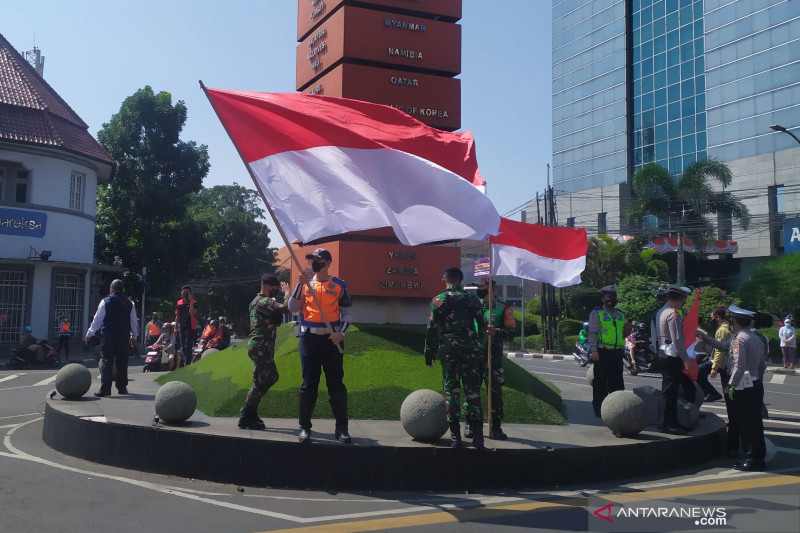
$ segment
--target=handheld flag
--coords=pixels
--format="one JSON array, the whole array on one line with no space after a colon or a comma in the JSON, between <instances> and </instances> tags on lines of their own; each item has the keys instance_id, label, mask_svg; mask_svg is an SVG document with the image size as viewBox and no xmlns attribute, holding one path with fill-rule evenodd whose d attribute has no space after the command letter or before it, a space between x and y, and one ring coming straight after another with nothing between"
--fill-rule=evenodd
<instances>
[{"instance_id":1,"label":"handheld flag","mask_svg":"<svg viewBox=\"0 0 800 533\"><path fill-rule=\"evenodd\" d=\"M544 226L524 223L500 218L500 234L490 237L491 248L492 275L510 275L547 283L557 287L564 287L581 283L580 275L585 268L588 243L585 228L580 229Z\"/></svg>"},{"instance_id":2,"label":"handheld flag","mask_svg":"<svg viewBox=\"0 0 800 533\"><path fill-rule=\"evenodd\" d=\"M346 232L391 226L400 241L407 245L454 239L483 239L497 232L500 218L492 203L479 188L485 185L478 170L473 137L470 133L449 133L429 127L395 108L361 101L315 95L244 92L206 89L207 94L230 136L250 170L258 188L289 240L309 241Z\"/></svg>"},{"instance_id":3,"label":"handheld flag","mask_svg":"<svg viewBox=\"0 0 800 533\"><path fill-rule=\"evenodd\" d=\"M683 322L683 326L686 346L685 347L690 359L683 371L692 381L697 381L698 373L698 366L695 353L696 338L694 332L698 328L699 320L699 306L700 294L698 293L689 312Z\"/></svg>"}]
</instances>

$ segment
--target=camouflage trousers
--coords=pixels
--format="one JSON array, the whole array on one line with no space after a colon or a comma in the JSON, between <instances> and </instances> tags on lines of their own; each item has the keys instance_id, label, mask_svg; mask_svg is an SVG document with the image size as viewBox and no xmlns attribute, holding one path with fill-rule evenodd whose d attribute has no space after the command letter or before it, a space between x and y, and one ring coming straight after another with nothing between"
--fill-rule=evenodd
<instances>
[{"instance_id":1,"label":"camouflage trousers","mask_svg":"<svg viewBox=\"0 0 800 533\"><path fill-rule=\"evenodd\" d=\"M443 380L443 386L446 403L446 414L448 422L459 422L461 409L460 394L460 389L463 388L464 394L464 409L466 421L482 421L482 411L480 401L480 381L479 381L481 361L477 352L463 347L455 347L445 350L440 350Z\"/></svg>"},{"instance_id":2,"label":"camouflage trousers","mask_svg":"<svg viewBox=\"0 0 800 533\"><path fill-rule=\"evenodd\" d=\"M267 345L258 345L248 347L248 355L254 363L253 379L253 383L248 392L245 403L251 406L258 406L262 398L266 393L279 379L279 375L278 370L274 361L274 347Z\"/></svg>"},{"instance_id":3,"label":"camouflage trousers","mask_svg":"<svg viewBox=\"0 0 800 533\"><path fill-rule=\"evenodd\" d=\"M503 366L503 356L502 347L498 349L492 348L492 378L491 385L492 389L491 400L492 405L491 416L494 421L501 421L504 415L503 404L503 386L505 382L505 376ZM488 367L486 363L487 353L483 349L478 384L479 388L487 383ZM464 412L466 412L467 406L466 401L464 404Z\"/></svg>"}]
</instances>

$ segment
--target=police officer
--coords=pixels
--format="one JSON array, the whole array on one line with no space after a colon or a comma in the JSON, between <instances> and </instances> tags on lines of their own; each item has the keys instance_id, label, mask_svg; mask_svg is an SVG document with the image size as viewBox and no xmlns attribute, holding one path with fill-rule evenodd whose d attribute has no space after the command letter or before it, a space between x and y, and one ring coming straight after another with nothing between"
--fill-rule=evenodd
<instances>
[{"instance_id":1,"label":"police officer","mask_svg":"<svg viewBox=\"0 0 800 533\"><path fill-rule=\"evenodd\" d=\"M763 471L765 467L765 458L766 452L763 423L761 413L764 391L760 370L765 361L766 351L763 342L751 331L750 327L755 315L754 312L732 306L728 309L731 314L731 325L734 336L731 345L732 371L726 394L732 402L734 416L739 430L746 455L744 462L735 464L732 468L745 471Z\"/></svg>"},{"instance_id":2,"label":"police officer","mask_svg":"<svg viewBox=\"0 0 800 533\"><path fill-rule=\"evenodd\" d=\"M283 302L283 295L290 289L286 282L281 283L275 275L265 273L261 278L261 290L249 305L250 331L250 338L248 342L248 355L254 364L253 383L247 394L238 424L239 429L264 429L264 423L258 416L257 411L259 403L270 387L278 381L279 375L274 359L274 352L277 327L281 325L283 317L287 310Z\"/></svg>"},{"instance_id":3,"label":"police officer","mask_svg":"<svg viewBox=\"0 0 800 533\"><path fill-rule=\"evenodd\" d=\"M496 440L507 440L507 435L501 430L501 423L503 415L503 400L502 387L505 383L503 364L503 342L513 339L516 329L516 324L512 309L498 299L495 292L496 282L492 281L493 302L489 302L488 278L479 283L476 293L483 302L484 313L487 323L487 336L491 341L491 359L492 375L491 379L492 395L492 407L491 411L492 421L489 438ZM488 366L484 364L480 366L479 387L482 383L487 382ZM473 434L471 429L468 425L464 437L472 438ZM484 342L481 350L485 361L488 349ZM463 409L467 409L466 402Z\"/></svg>"},{"instance_id":4,"label":"police officer","mask_svg":"<svg viewBox=\"0 0 800 533\"><path fill-rule=\"evenodd\" d=\"M682 382L683 370L690 358L687 352L682 318L680 312L685 304L686 298L690 291L686 288L670 285L667 289L667 300L663 307L656 314L658 329L657 335L658 351L662 376L662 396L664 400L664 412L663 421L658 429L671 434L684 434L691 429L679 423L677 417L677 403L679 391Z\"/></svg>"},{"instance_id":5,"label":"police officer","mask_svg":"<svg viewBox=\"0 0 800 533\"><path fill-rule=\"evenodd\" d=\"M127 377L128 359L131 347L135 346L138 335L138 322L133 303L123 294L124 284L123 280L115 279L110 286L110 294L99 303L97 311L85 337L85 343L89 345L89 341L102 327L103 337L99 366L101 381L101 388L93 394L97 397L110 397L114 365L116 364L116 386L119 394L127 394Z\"/></svg>"},{"instance_id":6,"label":"police officer","mask_svg":"<svg viewBox=\"0 0 800 533\"><path fill-rule=\"evenodd\" d=\"M601 406L604 399L613 391L624 390L623 369L623 352L625 344L625 315L616 308L618 287L614 285L609 285L601 288L601 293L603 305L593 309L589 316L588 337L591 357L594 364L593 397L592 403L596 417L601 417Z\"/></svg>"},{"instance_id":7,"label":"police officer","mask_svg":"<svg viewBox=\"0 0 800 533\"><path fill-rule=\"evenodd\" d=\"M296 331L298 338L303 380L298 394L300 430L297 437L301 443L309 443L311 438L311 418L316 403L321 372L325 372L329 401L336 421L335 436L337 441L348 444L352 442L348 429L347 390L343 382L343 356L342 341L350 326L352 304L344 281L329 274L332 256L325 248L318 248L305 257L314 277L309 281L307 271L299 273L299 282L288 302L289 312L300 315ZM328 330L323 317L323 312L334 332Z\"/></svg>"},{"instance_id":8,"label":"police officer","mask_svg":"<svg viewBox=\"0 0 800 533\"><path fill-rule=\"evenodd\" d=\"M486 358L481 351L481 340L478 332L486 332L487 325L482 303L478 298L466 292L461 286L463 275L459 268L452 266L443 269L443 280L446 287L445 291L433 298L430 308L424 351L426 365L433 369L433 358L438 354L442 367L443 385L446 402L446 416L451 432L451 448L461 447L460 422L459 418L461 406L459 386L463 386L466 406L465 410L467 422L472 430L472 443L475 448L484 449L483 423L480 399L480 369Z\"/></svg>"}]
</instances>

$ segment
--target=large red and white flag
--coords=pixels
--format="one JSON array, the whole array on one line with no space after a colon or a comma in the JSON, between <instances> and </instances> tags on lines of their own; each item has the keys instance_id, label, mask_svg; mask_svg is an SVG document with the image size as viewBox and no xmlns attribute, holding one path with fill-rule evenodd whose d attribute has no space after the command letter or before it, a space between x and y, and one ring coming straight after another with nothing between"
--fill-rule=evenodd
<instances>
[{"instance_id":1,"label":"large red and white flag","mask_svg":"<svg viewBox=\"0 0 800 533\"><path fill-rule=\"evenodd\" d=\"M564 287L580 283L580 276L585 268L588 243L585 229L541 226L501 218L499 235L490 237L493 275L510 275L548 283L556 287Z\"/></svg>"},{"instance_id":2,"label":"large red and white flag","mask_svg":"<svg viewBox=\"0 0 800 533\"><path fill-rule=\"evenodd\" d=\"M471 133L450 133L430 128L396 108L355 100L299 94L243 92L207 89L207 93L219 117L255 178L256 183L290 241L299 240L305 242L346 232L391 226L402 243L409 245L452 239L483 239L497 232L500 216L483 192L484 182L478 170L474 142Z\"/></svg>"}]
</instances>

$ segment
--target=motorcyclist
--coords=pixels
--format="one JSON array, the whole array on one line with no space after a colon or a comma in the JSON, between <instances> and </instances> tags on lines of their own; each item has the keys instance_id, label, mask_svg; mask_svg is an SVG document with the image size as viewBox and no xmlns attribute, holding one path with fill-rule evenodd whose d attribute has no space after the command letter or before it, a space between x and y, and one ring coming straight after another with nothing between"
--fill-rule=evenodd
<instances>
[{"instance_id":1,"label":"motorcyclist","mask_svg":"<svg viewBox=\"0 0 800 533\"><path fill-rule=\"evenodd\" d=\"M219 320L220 326L222 333L222 339L220 343L217 347L217 349L221 350L228 347L231 341L231 329L227 326L225 317L220 315Z\"/></svg>"},{"instance_id":2,"label":"motorcyclist","mask_svg":"<svg viewBox=\"0 0 800 533\"><path fill-rule=\"evenodd\" d=\"M635 324L630 334L626 339L626 347L629 357L629 361L632 365L636 365L635 355L637 346L644 346L650 341L645 329L646 328L645 324L640 322Z\"/></svg>"},{"instance_id":3,"label":"motorcyclist","mask_svg":"<svg viewBox=\"0 0 800 533\"><path fill-rule=\"evenodd\" d=\"M217 319L212 319L204 332L199 344L200 350L203 351L214 348L215 349L220 349L219 347L223 340L223 331L220 325L220 321Z\"/></svg>"},{"instance_id":4,"label":"motorcyclist","mask_svg":"<svg viewBox=\"0 0 800 533\"><path fill-rule=\"evenodd\" d=\"M176 355L175 346L175 330L174 323L164 323L162 327L160 335L154 344L163 346L163 351L162 353L167 355L166 365L168 370L173 370L177 368L180 360L180 351Z\"/></svg>"}]
</instances>

